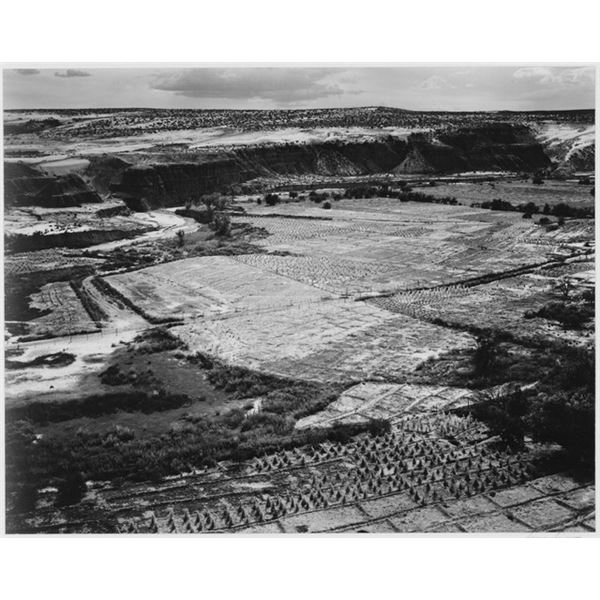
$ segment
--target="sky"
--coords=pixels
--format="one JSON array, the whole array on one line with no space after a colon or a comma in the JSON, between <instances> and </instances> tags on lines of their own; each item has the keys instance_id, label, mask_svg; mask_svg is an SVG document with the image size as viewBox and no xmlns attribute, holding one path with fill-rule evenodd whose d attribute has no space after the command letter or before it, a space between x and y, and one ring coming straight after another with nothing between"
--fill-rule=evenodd
<instances>
[{"instance_id":1,"label":"sky","mask_svg":"<svg viewBox=\"0 0 600 600\"><path fill-rule=\"evenodd\" d=\"M375 67L343 65L332 67L205 67L165 68L161 67L89 68L74 65L70 68L4 68L3 73L3 92L4 108L113 108L136 107L171 108L248 108L252 109L386 106L416 110L544 110L594 108L595 70L594 66L447 66Z\"/></svg>"}]
</instances>

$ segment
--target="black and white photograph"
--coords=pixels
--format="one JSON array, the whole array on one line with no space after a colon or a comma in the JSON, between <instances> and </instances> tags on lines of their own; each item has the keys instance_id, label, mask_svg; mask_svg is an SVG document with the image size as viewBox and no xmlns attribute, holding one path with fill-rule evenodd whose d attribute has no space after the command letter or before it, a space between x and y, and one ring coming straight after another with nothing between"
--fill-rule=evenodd
<instances>
[{"instance_id":1,"label":"black and white photograph","mask_svg":"<svg viewBox=\"0 0 600 600\"><path fill-rule=\"evenodd\" d=\"M594 534L595 526L595 64L291 65L72 65L52 68L39 64L3 68L4 314L6 533L11 534L498 534Z\"/></svg>"}]
</instances>

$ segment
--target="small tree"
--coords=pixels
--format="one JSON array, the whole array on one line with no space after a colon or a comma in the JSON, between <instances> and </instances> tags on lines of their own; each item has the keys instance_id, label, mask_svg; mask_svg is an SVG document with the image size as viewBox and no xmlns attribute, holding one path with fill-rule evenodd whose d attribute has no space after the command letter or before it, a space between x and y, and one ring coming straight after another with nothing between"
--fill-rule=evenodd
<instances>
[{"instance_id":1,"label":"small tree","mask_svg":"<svg viewBox=\"0 0 600 600\"><path fill-rule=\"evenodd\" d=\"M476 416L487 423L491 431L497 435L509 446L515 448L523 448L526 425L525 420L530 403L523 393L519 390L498 390L481 392L479 396L480 401L475 410Z\"/></svg>"},{"instance_id":2,"label":"small tree","mask_svg":"<svg viewBox=\"0 0 600 600\"><path fill-rule=\"evenodd\" d=\"M83 473L75 471L76 472L71 472L58 484L58 494L56 500L56 506L66 506L79 503L82 499L87 489Z\"/></svg>"},{"instance_id":3,"label":"small tree","mask_svg":"<svg viewBox=\"0 0 600 600\"><path fill-rule=\"evenodd\" d=\"M38 491L36 485L33 483L28 481L19 487L13 499L14 505L14 509L18 512L30 512L35 509L38 495Z\"/></svg>"},{"instance_id":4,"label":"small tree","mask_svg":"<svg viewBox=\"0 0 600 600\"><path fill-rule=\"evenodd\" d=\"M231 232L231 223L230 218L227 214L221 213L216 213L213 219L211 226L217 235L221 237L228 237Z\"/></svg>"},{"instance_id":5,"label":"small tree","mask_svg":"<svg viewBox=\"0 0 600 600\"><path fill-rule=\"evenodd\" d=\"M492 334L480 336L477 341L477 347L473 356L473 364L476 375L482 376L486 376L492 372L495 369L499 355L499 343L496 337Z\"/></svg>"},{"instance_id":6,"label":"small tree","mask_svg":"<svg viewBox=\"0 0 600 600\"><path fill-rule=\"evenodd\" d=\"M530 412L528 421L535 439L544 442L556 442L565 448L569 454L583 465L593 465L594 459L594 417L595 409L594 394L584 390L579 390L575 392L562 391L555 394L541 395L535 402Z\"/></svg>"},{"instance_id":7,"label":"small tree","mask_svg":"<svg viewBox=\"0 0 600 600\"><path fill-rule=\"evenodd\" d=\"M575 287L569 277L561 277L555 282L554 287L555 291L559 293L565 300L569 299Z\"/></svg>"}]
</instances>

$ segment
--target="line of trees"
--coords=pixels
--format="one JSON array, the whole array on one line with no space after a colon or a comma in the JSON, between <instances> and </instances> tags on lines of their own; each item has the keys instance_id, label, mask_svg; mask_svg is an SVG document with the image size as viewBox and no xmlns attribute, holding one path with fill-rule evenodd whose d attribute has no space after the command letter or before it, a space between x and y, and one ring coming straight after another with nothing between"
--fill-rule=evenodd
<instances>
[{"instance_id":1,"label":"line of trees","mask_svg":"<svg viewBox=\"0 0 600 600\"><path fill-rule=\"evenodd\" d=\"M472 203L470 207L475 207L492 210L521 212L526 216L530 217L535 214L541 214L547 216L554 216L560 218L570 217L573 218L594 218L594 207L579 207L571 206L565 203L558 203L551 206L547 203L541 208L533 202L524 203L516 205L501 199L492 199L494 200L477 203Z\"/></svg>"}]
</instances>

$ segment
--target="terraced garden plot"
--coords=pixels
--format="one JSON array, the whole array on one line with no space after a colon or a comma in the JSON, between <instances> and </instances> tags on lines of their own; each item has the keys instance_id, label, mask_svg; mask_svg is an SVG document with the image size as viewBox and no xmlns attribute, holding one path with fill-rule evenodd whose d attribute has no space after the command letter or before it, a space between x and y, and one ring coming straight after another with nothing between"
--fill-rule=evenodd
<instances>
[{"instance_id":1,"label":"terraced garden plot","mask_svg":"<svg viewBox=\"0 0 600 600\"><path fill-rule=\"evenodd\" d=\"M340 294L367 293L447 284L482 275L546 262L551 253L564 253L556 234L508 213L493 213L479 209L409 203L394 204L388 199L369 200L362 211L332 210L333 221L321 221L275 217L254 218L253 224L262 226L272 234L259 243L272 250L287 250L296 256L256 256L239 259ZM577 225L573 240L585 235ZM571 239L565 231L562 239Z\"/></svg>"},{"instance_id":2,"label":"terraced garden plot","mask_svg":"<svg viewBox=\"0 0 600 600\"><path fill-rule=\"evenodd\" d=\"M171 330L192 349L211 353L233 363L281 375L311 380L330 381L361 379L367 377L404 377L430 356L457 348L475 347L471 336L394 314L365 303L337 300L312 304L292 306L282 310L234 316L221 320L190 322Z\"/></svg>"},{"instance_id":3,"label":"terraced garden plot","mask_svg":"<svg viewBox=\"0 0 600 600\"><path fill-rule=\"evenodd\" d=\"M576 220L567 220L564 225L555 229L548 231L545 228L537 226L526 233L522 238L525 242L530 244L563 246L568 245L593 244L595 236L595 221L591 219Z\"/></svg>"},{"instance_id":4,"label":"terraced garden plot","mask_svg":"<svg viewBox=\"0 0 600 600\"><path fill-rule=\"evenodd\" d=\"M545 303L557 299L556 293L551 290L556 277L547 277L544 270L472 287L456 286L434 289L398 293L392 296L371 299L367 302L390 311L409 315L415 318L430 321L439 320L464 327L476 327L510 332L518 338L531 340L544 338L556 341L561 340L568 340L574 343L585 343L594 330L590 327L587 331L587 336L580 331L566 330L558 324L541 318L524 319L525 312L539 310ZM559 267L558 272L568 272L570 266ZM581 263L573 263L578 265L577 270L584 269Z\"/></svg>"},{"instance_id":5,"label":"terraced garden plot","mask_svg":"<svg viewBox=\"0 0 600 600\"><path fill-rule=\"evenodd\" d=\"M325 410L303 418L296 423L296 429L326 427L351 422L367 422L378 419L391 420L405 416L408 412L439 411L466 406L476 396L472 390L461 388L404 384L387 384L367 382L358 384L343 392L340 397L329 405Z\"/></svg>"},{"instance_id":6,"label":"terraced garden plot","mask_svg":"<svg viewBox=\"0 0 600 600\"><path fill-rule=\"evenodd\" d=\"M63 281L46 284L42 287L39 292L31 295L31 307L44 311L50 311L49 313L38 318L27 322L29 334L38 337L55 337L88 332L95 332L99 329L97 325L91 318L79 299L68 281Z\"/></svg>"},{"instance_id":7,"label":"terraced garden plot","mask_svg":"<svg viewBox=\"0 0 600 600\"><path fill-rule=\"evenodd\" d=\"M171 330L193 349L214 351L220 357L257 366L267 361L284 357L298 359L321 347L336 343L353 334L393 319L394 314L352 301L332 300L327 302L307 303L249 314L242 313L225 318L208 321L192 321Z\"/></svg>"},{"instance_id":8,"label":"terraced garden plot","mask_svg":"<svg viewBox=\"0 0 600 600\"><path fill-rule=\"evenodd\" d=\"M298 359L284 358L269 362L262 363L262 368L275 373L292 373L301 379L317 379L321 381L346 381L370 379L382 379L403 380L426 360L454 350L474 349L475 340L469 335L415 320L403 318L390 320L360 331L353 331L341 341L326 346Z\"/></svg>"},{"instance_id":9,"label":"terraced garden plot","mask_svg":"<svg viewBox=\"0 0 600 600\"><path fill-rule=\"evenodd\" d=\"M82 256L65 250L48 249L34 252L21 253L6 256L4 264L5 270L5 275L9 277L23 275L45 271L53 271L57 269L64 269L72 267L91 266L97 266L103 263L103 259Z\"/></svg>"},{"instance_id":10,"label":"terraced garden plot","mask_svg":"<svg viewBox=\"0 0 600 600\"><path fill-rule=\"evenodd\" d=\"M390 433L379 437L361 436L346 444L328 443L270 454L250 461L234 472L220 471L181 477L173 495L163 483L158 489L141 489L136 497L140 507L137 515L120 515L118 530L124 532L162 532L183 533L352 532L365 530L387 532L468 532L594 531L593 484L586 480L577 480L565 473L544 474L536 471L539 467L533 453L512 454L496 450L488 438L486 428L471 418L439 413L435 415L407 415L396 423ZM574 505L572 497L585 498L583 502ZM240 492L245 488L245 493L230 494L233 486Z\"/></svg>"},{"instance_id":11,"label":"terraced garden plot","mask_svg":"<svg viewBox=\"0 0 600 600\"><path fill-rule=\"evenodd\" d=\"M320 256L284 256L265 254L237 255L234 260L243 264L254 266L262 270L280 275L341 295L348 295L393 288L402 284L402 270L394 264L355 260L351 260L335 256L324 255Z\"/></svg>"},{"instance_id":12,"label":"terraced garden plot","mask_svg":"<svg viewBox=\"0 0 600 600\"><path fill-rule=\"evenodd\" d=\"M212 256L182 260L146 268L138 271L106 277L105 281L145 315L156 321L174 318L212 316L229 312L278 309L284 306L317 302L327 296L323 291L289 279L242 264L228 257Z\"/></svg>"},{"instance_id":13,"label":"terraced garden plot","mask_svg":"<svg viewBox=\"0 0 600 600\"><path fill-rule=\"evenodd\" d=\"M343 199L332 204L332 211L334 215L339 211L343 212L363 213L366 217L370 213L381 216L391 214L397 219L407 222L455 222L466 221L484 223L496 222L500 220L508 222L518 222L523 218L520 213L499 212L459 205L447 205L431 203L403 202L393 198L369 198L367 199Z\"/></svg>"}]
</instances>

